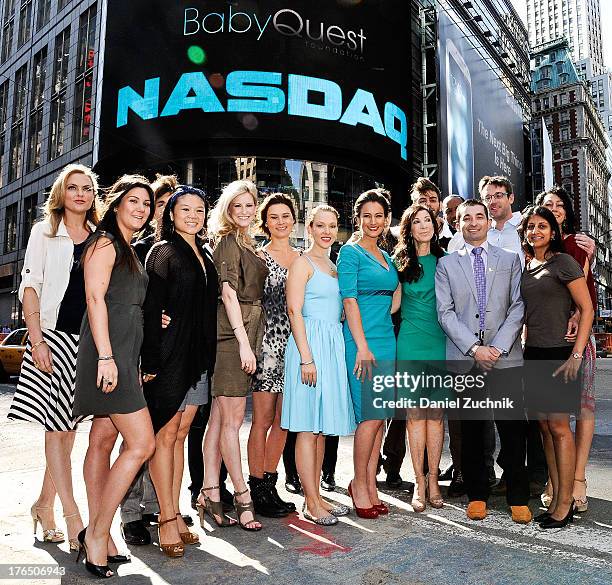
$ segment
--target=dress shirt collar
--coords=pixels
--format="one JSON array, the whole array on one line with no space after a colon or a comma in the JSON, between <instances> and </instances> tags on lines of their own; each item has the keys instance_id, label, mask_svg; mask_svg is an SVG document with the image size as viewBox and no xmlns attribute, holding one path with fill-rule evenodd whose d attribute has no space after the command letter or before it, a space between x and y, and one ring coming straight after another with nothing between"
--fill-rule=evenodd
<instances>
[{"instance_id":1,"label":"dress shirt collar","mask_svg":"<svg viewBox=\"0 0 612 585\"><path fill-rule=\"evenodd\" d=\"M468 255L472 256L472 250L476 247L471 244L465 242L465 247L467 251ZM488 255L488 248L489 244L487 240L486 240L479 246L483 248L483 250L484 254Z\"/></svg>"}]
</instances>

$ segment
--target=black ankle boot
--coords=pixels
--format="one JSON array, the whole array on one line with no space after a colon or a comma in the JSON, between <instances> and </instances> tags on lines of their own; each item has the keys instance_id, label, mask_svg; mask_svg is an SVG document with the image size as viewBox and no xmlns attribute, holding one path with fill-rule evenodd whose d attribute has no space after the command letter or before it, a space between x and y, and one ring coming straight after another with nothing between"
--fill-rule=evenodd
<instances>
[{"instance_id":1,"label":"black ankle boot","mask_svg":"<svg viewBox=\"0 0 612 585\"><path fill-rule=\"evenodd\" d=\"M275 502L280 507L285 509L287 513L292 513L296 511L295 504L282 500L279 495L276 488L276 484L278 479L278 473L264 472L264 480L268 485Z\"/></svg>"},{"instance_id":2,"label":"black ankle boot","mask_svg":"<svg viewBox=\"0 0 612 585\"><path fill-rule=\"evenodd\" d=\"M285 508L280 506L276 503L271 491L268 483L262 478L258 478L250 475L248 482L250 489L252 499L256 513L264 517L277 518L285 517L288 513Z\"/></svg>"}]
</instances>

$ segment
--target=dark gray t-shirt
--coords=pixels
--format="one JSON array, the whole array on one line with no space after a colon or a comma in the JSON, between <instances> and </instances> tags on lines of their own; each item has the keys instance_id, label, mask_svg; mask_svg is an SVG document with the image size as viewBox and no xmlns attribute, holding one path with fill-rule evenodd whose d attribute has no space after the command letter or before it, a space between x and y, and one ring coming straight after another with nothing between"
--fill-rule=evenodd
<instances>
[{"instance_id":1,"label":"dark gray t-shirt","mask_svg":"<svg viewBox=\"0 0 612 585\"><path fill-rule=\"evenodd\" d=\"M558 253L542 264L530 269L528 263L522 275L521 286L521 294L525 304L525 324L527 328L527 334L526 345L534 347L563 347L574 344L564 339L567 329L567 322L571 315L573 303L567 284L584 276L583 268L569 255L562 253Z\"/></svg>"}]
</instances>

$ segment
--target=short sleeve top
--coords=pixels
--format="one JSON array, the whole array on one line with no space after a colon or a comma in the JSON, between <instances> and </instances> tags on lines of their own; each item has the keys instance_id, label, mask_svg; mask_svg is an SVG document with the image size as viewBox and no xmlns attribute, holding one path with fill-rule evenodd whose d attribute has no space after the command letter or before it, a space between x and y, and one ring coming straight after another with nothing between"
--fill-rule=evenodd
<instances>
[{"instance_id":1,"label":"short sleeve top","mask_svg":"<svg viewBox=\"0 0 612 585\"><path fill-rule=\"evenodd\" d=\"M574 342L569 342L564 339L567 329L567 322L571 315L573 301L567 286L570 282L584 277L583 268L568 254L560 253L553 256L547 261L533 268L527 266L523 273L521 283L521 292L525 305L525 324L527 328L527 334L526 345L534 347L563 347L570 346Z\"/></svg>"},{"instance_id":2,"label":"short sleeve top","mask_svg":"<svg viewBox=\"0 0 612 585\"><path fill-rule=\"evenodd\" d=\"M225 281L236 291L237 298L240 303L251 304L261 300L263 296L264 284L269 271L264 260L248 248L239 246L234 234L228 234L220 239L213 252L213 258L219 277L220 289Z\"/></svg>"}]
</instances>

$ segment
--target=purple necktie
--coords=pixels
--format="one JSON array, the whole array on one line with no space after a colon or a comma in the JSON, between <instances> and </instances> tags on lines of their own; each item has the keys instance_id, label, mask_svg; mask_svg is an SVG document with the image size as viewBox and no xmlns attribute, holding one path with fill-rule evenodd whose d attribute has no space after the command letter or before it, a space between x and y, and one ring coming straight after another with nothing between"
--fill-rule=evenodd
<instances>
[{"instance_id":1,"label":"purple necktie","mask_svg":"<svg viewBox=\"0 0 612 585\"><path fill-rule=\"evenodd\" d=\"M473 268L477 294L479 313L479 326L481 331L485 331L486 288L486 278L484 262L482 257L483 247L475 247L472 251L474 258Z\"/></svg>"}]
</instances>

